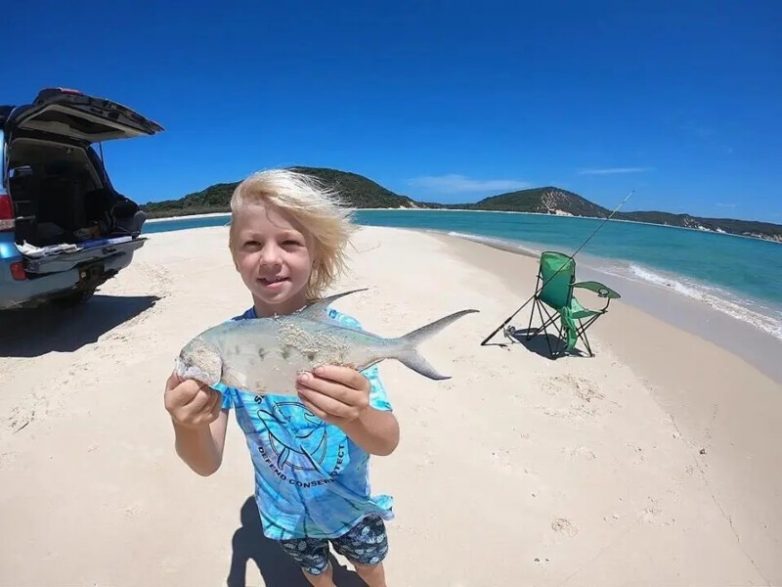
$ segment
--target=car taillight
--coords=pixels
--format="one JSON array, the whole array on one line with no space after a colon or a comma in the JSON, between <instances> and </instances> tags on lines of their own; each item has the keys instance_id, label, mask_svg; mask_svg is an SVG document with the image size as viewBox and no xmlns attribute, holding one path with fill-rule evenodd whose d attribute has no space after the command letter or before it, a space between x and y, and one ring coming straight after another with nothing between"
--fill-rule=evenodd
<instances>
[{"instance_id":1,"label":"car taillight","mask_svg":"<svg viewBox=\"0 0 782 587\"><path fill-rule=\"evenodd\" d=\"M10 267L10 271L13 279L21 281L27 279L27 275L24 269L23 262L20 261L11 263Z\"/></svg>"},{"instance_id":2,"label":"car taillight","mask_svg":"<svg viewBox=\"0 0 782 587\"><path fill-rule=\"evenodd\" d=\"M13 230L15 226L15 218L13 206L9 195L4 194L0 194L0 232Z\"/></svg>"}]
</instances>

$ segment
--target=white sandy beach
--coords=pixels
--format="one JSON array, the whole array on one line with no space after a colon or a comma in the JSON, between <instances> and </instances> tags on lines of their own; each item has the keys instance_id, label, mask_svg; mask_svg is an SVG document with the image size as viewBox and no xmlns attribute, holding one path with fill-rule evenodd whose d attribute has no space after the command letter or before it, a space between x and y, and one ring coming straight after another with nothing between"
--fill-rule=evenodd
<instances>
[{"instance_id":1,"label":"white sandy beach","mask_svg":"<svg viewBox=\"0 0 782 587\"><path fill-rule=\"evenodd\" d=\"M230 216L230 211L228 212L222 212L208 213L185 215L173 216L169 216L157 218L151 218L147 219L145 223L153 223L177 220L205 218L225 216L228 217Z\"/></svg>"},{"instance_id":2,"label":"white sandy beach","mask_svg":"<svg viewBox=\"0 0 782 587\"><path fill-rule=\"evenodd\" d=\"M480 346L480 342L534 291L536 259L456 238L390 228L361 228L351 249L352 271L332 291L371 288L338 301L339 308L356 316L366 329L382 335L400 335L448 313L469 307L481 310L456 322L422 348L430 362L453 379L433 382L390 360L379 367L401 425L402 443L392 456L372 460L373 490L394 495L397 519L389 523L390 548L386 574L392 587L782 585L782 385L732 353L619 301L589 332L596 357L550 360L536 351L541 345ZM0 554L0 586L77 585L245 585L275 587L305 585L296 568L262 536L254 506L252 469L244 440L232 416L221 471L205 479L194 474L175 456L171 426L162 404L163 385L181 346L193 335L246 309L251 302L229 258L226 227L151 234L129 269L103 286L93 300L67 317L26 313L0 317L0 443L2 546ZM339 585L360 585L347 566L335 575ZM526 329L529 306L512 323Z\"/></svg>"}]
</instances>

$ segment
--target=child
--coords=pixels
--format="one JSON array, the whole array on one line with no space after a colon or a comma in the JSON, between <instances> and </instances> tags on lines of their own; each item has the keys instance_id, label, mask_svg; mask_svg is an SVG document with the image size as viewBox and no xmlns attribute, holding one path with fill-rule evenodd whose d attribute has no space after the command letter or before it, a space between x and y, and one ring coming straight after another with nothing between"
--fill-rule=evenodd
<instances>
[{"instance_id":1,"label":"child","mask_svg":"<svg viewBox=\"0 0 782 587\"><path fill-rule=\"evenodd\" d=\"M298 398L271 394L258 396L240 389L218 386L216 390L193 380L182 380L172 373L166 384L165 405L173 421L177 454L198 474L210 475L220 468L229 410L233 409L247 441L255 471L255 495L265 535L279 542L283 550L295 559L312 586L334 586L328 555L330 544L353 563L359 575L371 587L386 587L382 562L388 550L384 521L392 518L392 499L388 496L371 496L368 479L369 454L386 455L393 453L399 441L399 428L375 366L362 372L350 368L328 365L300 375L297 381ZM336 194L319 186L313 178L287 170L271 170L252 175L239 184L232 195L229 245L234 264L253 299L253 306L235 320L292 313L318 298L344 268L343 251L352 230L349 212L337 205ZM351 328L361 328L356 320L330 307L327 317Z\"/></svg>"}]
</instances>

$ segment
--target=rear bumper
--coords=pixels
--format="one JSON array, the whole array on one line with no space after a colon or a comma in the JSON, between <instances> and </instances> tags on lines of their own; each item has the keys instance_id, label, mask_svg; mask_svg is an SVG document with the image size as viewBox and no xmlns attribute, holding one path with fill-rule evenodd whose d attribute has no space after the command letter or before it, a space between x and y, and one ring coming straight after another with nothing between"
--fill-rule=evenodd
<instances>
[{"instance_id":1,"label":"rear bumper","mask_svg":"<svg viewBox=\"0 0 782 587\"><path fill-rule=\"evenodd\" d=\"M24 280L13 280L10 269L10 263L24 260L21 256L9 258L0 258L0 310L37 306L59 295L87 287L99 285L115 275L132 262L134 252L144 244L141 240L137 246L116 252L100 259L92 259L66 270L37 275L29 274L31 278Z\"/></svg>"}]
</instances>

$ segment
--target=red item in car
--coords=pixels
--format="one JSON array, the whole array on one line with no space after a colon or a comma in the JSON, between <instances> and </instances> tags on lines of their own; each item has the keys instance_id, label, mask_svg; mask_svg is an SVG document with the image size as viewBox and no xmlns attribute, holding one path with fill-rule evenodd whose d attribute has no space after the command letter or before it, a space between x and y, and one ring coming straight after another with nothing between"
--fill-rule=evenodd
<instances>
[{"instance_id":1,"label":"red item in car","mask_svg":"<svg viewBox=\"0 0 782 587\"><path fill-rule=\"evenodd\" d=\"M13 230L15 225L15 218L13 206L9 195L4 194L0 194L0 231L6 231Z\"/></svg>"},{"instance_id":2,"label":"red item in car","mask_svg":"<svg viewBox=\"0 0 782 587\"><path fill-rule=\"evenodd\" d=\"M24 269L23 262L20 261L11 263L10 267L10 271L13 278L14 279L19 281L27 279L27 275Z\"/></svg>"}]
</instances>

